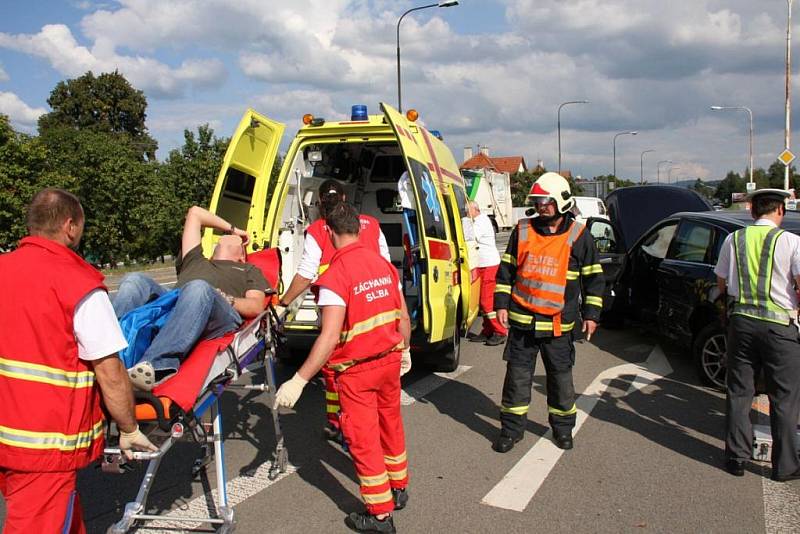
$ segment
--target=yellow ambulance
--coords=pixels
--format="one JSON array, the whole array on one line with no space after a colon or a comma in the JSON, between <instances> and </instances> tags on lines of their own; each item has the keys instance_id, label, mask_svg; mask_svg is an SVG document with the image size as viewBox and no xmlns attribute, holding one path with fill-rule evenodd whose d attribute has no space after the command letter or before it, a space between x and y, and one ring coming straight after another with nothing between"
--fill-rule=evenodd
<instances>
[{"instance_id":1,"label":"yellow ambulance","mask_svg":"<svg viewBox=\"0 0 800 534\"><path fill-rule=\"evenodd\" d=\"M465 186L454 157L437 133L423 127L412 109L404 116L384 102L380 114L369 115L365 105L353 106L351 120L330 121L307 114L290 146L276 180L272 179L274 162L285 126L248 108L231 139L214 191L209 209L251 235L250 251L277 246L282 256L280 293L289 286L301 257L306 228L320 215L316 206L319 186L325 179L335 178L343 184L347 198L361 213L377 217L389 248L392 263L398 268L413 325L412 350L416 361L422 358L444 372L454 370L459 366L460 340L478 314L480 283L476 268L477 243L465 239L463 224L468 215ZM289 311L285 325L288 340L295 353L305 351L319 331L319 317L311 295L298 299ZM398 182L405 171L410 178L417 210L403 210L398 191ZM203 238L204 251L209 254L219 236L208 228Z\"/></svg>"}]
</instances>

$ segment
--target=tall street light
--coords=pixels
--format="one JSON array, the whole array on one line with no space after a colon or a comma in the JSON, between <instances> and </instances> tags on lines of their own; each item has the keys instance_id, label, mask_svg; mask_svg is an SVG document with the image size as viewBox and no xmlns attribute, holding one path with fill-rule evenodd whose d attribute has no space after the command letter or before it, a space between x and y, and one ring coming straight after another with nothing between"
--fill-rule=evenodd
<instances>
[{"instance_id":1,"label":"tall street light","mask_svg":"<svg viewBox=\"0 0 800 534\"><path fill-rule=\"evenodd\" d=\"M671 184L671 173L673 169L679 169L682 167L678 166L670 166L668 169L668 184Z\"/></svg>"},{"instance_id":2,"label":"tall street light","mask_svg":"<svg viewBox=\"0 0 800 534\"><path fill-rule=\"evenodd\" d=\"M792 4L793 0L787 0L787 26L786 49L785 101L785 150L789 151L790 145L790 141L791 127L790 123L791 103L791 24ZM784 185L784 190L789 190L789 182L790 166L785 164Z\"/></svg>"},{"instance_id":3,"label":"tall street light","mask_svg":"<svg viewBox=\"0 0 800 534\"><path fill-rule=\"evenodd\" d=\"M640 163L640 185L644 184L643 183L643 162L644 154L652 152L656 152L655 151L654 149L649 149L641 152Z\"/></svg>"},{"instance_id":4,"label":"tall street light","mask_svg":"<svg viewBox=\"0 0 800 534\"><path fill-rule=\"evenodd\" d=\"M660 183L660 168L661 164L666 163L674 163L670 160L662 160L658 162L657 163L657 183Z\"/></svg>"},{"instance_id":5,"label":"tall street light","mask_svg":"<svg viewBox=\"0 0 800 534\"><path fill-rule=\"evenodd\" d=\"M560 116L561 108L567 105L574 104L587 104L590 102L587 100L577 100L575 101L569 101L561 103L558 107L557 116L558 143L558 169L559 175L561 172L561 133Z\"/></svg>"},{"instance_id":6,"label":"tall street light","mask_svg":"<svg viewBox=\"0 0 800 534\"><path fill-rule=\"evenodd\" d=\"M752 112L748 107L740 106L711 106L711 110L716 111L731 110L748 112L750 124L749 133L749 182L753 184L753 117Z\"/></svg>"},{"instance_id":7,"label":"tall street light","mask_svg":"<svg viewBox=\"0 0 800 534\"><path fill-rule=\"evenodd\" d=\"M616 140L618 136L625 135L637 135L639 131L624 131L626 132L621 132L614 135L612 144L613 146L613 175L616 179L617 176L616 171Z\"/></svg>"},{"instance_id":8,"label":"tall street light","mask_svg":"<svg viewBox=\"0 0 800 534\"><path fill-rule=\"evenodd\" d=\"M443 8L455 6L460 3L456 0L450 1L439 1L439 2L413 8L406 11L401 15L397 23L397 36L396 40L397 44L397 79L398 101L398 111L402 112L401 81L400 40L400 25L404 17L410 13L416 11L429 8L438 7Z\"/></svg>"}]
</instances>

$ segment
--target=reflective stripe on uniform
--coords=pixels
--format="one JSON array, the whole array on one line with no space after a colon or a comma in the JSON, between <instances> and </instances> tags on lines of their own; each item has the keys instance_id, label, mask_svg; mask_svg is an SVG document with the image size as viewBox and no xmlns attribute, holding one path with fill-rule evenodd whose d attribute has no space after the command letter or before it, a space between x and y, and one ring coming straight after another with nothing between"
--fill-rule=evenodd
<instances>
[{"instance_id":1,"label":"reflective stripe on uniform","mask_svg":"<svg viewBox=\"0 0 800 534\"><path fill-rule=\"evenodd\" d=\"M501 293L510 294L511 292L511 285L501 284L497 283L495 287L495 293Z\"/></svg>"},{"instance_id":2,"label":"reflective stripe on uniform","mask_svg":"<svg viewBox=\"0 0 800 534\"><path fill-rule=\"evenodd\" d=\"M101 419L89 430L75 434L65 434L57 432L36 432L0 426L0 443L11 446L30 449L57 449L63 451L71 451L90 447L93 441L102 436L103 432L103 420Z\"/></svg>"},{"instance_id":3,"label":"reflective stripe on uniform","mask_svg":"<svg viewBox=\"0 0 800 534\"><path fill-rule=\"evenodd\" d=\"M602 266L599 264L594 264L581 267L581 275L588 276L594 274L602 274L603 272Z\"/></svg>"},{"instance_id":4,"label":"reflective stripe on uniform","mask_svg":"<svg viewBox=\"0 0 800 534\"><path fill-rule=\"evenodd\" d=\"M339 393L326 391L325 396L326 400L330 400L337 401L339 400L339 395L337 394Z\"/></svg>"},{"instance_id":5,"label":"reflective stripe on uniform","mask_svg":"<svg viewBox=\"0 0 800 534\"><path fill-rule=\"evenodd\" d=\"M734 235L734 248L739 284L739 297L733 307L733 314L743 315L781 324L789 324L791 317L788 311L781 308L772 301L770 290L772 274L774 249L778 238L784 231L777 228L769 228L760 245L761 249L755 265L751 264L751 258L748 253L749 247L756 247L751 252L755 255L759 245L756 240L761 236L752 235L761 231L758 227L750 227L745 229L736 231ZM757 273L752 272L752 267L757 268ZM748 240L748 231L752 232Z\"/></svg>"},{"instance_id":6,"label":"reflective stripe on uniform","mask_svg":"<svg viewBox=\"0 0 800 534\"><path fill-rule=\"evenodd\" d=\"M490 311L492 312L486 312L488 313L484 314L484 317L488 319L492 319L496 318L497 314L495 311Z\"/></svg>"},{"instance_id":7,"label":"reflective stripe on uniform","mask_svg":"<svg viewBox=\"0 0 800 534\"><path fill-rule=\"evenodd\" d=\"M389 475L385 472L381 474L373 476L366 476L358 475L360 485L370 487L375 486L379 486L388 482L389 480Z\"/></svg>"},{"instance_id":8,"label":"reflective stripe on uniform","mask_svg":"<svg viewBox=\"0 0 800 534\"><path fill-rule=\"evenodd\" d=\"M535 297L518 290L516 285L512 290L512 294L526 303L532 306L539 306L551 308L556 311L559 311L563 309L564 303L542 298ZM525 285L526 279L517 279L517 285Z\"/></svg>"},{"instance_id":9,"label":"reflective stripe on uniform","mask_svg":"<svg viewBox=\"0 0 800 534\"><path fill-rule=\"evenodd\" d=\"M537 289L557 293L561 293L565 291L566 287L565 285L545 282L541 280L534 279L520 278L516 283L530 289Z\"/></svg>"},{"instance_id":10,"label":"reflective stripe on uniform","mask_svg":"<svg viewBox=\"0 0 800 534\"><path fill-rule=\"evenodd\" d=\"M522 314L509 310L508 315L510 320L520 324L531 324L533 321L533 316L529 315Z\"/></svg>"},{"instance_id":11,"label":"reflective stripe on uniform","mask_svg":"<svg viewBox=\"0 0 800 534\"><path fill-rule=\"evenodd\" d=\"M362 493L362 498L364 499L365 503L374 505L376 504L380 504L391 501L393 497L390 489L386 491L378 494L368 494Z\"/></svg>"},{"instance_id":12,"label":"reflective stripe on uniform","mask_svg":"<svg viewBox=\"0 0 800 534\"><path fill-rule=\"evenodd\" d=\"M568 238L568 244L570 249L574 243L578 238L584 228L584 226L576 221L573 221Z\"/></svg>"},{"instance_id":13,"label":"reflective stripe on uniform","mask_svg":"<svg viewBox=\"0 0 800 534\"><path fill-rule=\"evenodd\" d=\"M384 463L388 465L398 465L407 460L407 455L405 451L398 456L392 456L384 455Z\"/></svg>"},{"instance_id":14,"label":"reflective stripe on uniform","mask_svg":"<svg viewBox=\"0 0 800 534\"><path fill-rule=\"evenodd\" d=\"M601 307L603 306L603 301L602 297L592 296L586 296L585 299L586 304Z\"/></svg>"},{"instance_id":15,"label":"reflective stripe on uniform","mask_svg":"<svg viewBox=\"0 0 800 534\"><path fill-rule=\"evenodd\" d=\"M95 374L91 371L65 371L54 367L8 359L0 358L0 376L5 376L11 378L36 382L57 386L73 388L87 388L94 386Z\"/></svg>"},{"instance_id":16,"label":"reflective stripe on uniform","mask_svg":"<svg viewBox=\"0 0 800 534\"><path fill-rule=\"evenodd\" d=\"M340 332L340 342L347 343L357 336L371 331L376 328L400 319L401 315L401 310L396 309L378 314L358 323L354 324L352 330Z\"/></svg>"},{"instance_id":17,"label":"reflective stripe on uniform","mask_svg":"<svg viewBox=\"0 0 800 534\"><path fill-rule=\"evenodd\" d=\"M546 321L536 321L535 326L535 331L553 331L553 323ZM565 332L570 331L574 328L575 322L565 323L561 325L561 329L562 333Z\"/></svg>"},{"instance_id":18,"label":"reflective stripe on uniform","mask_svg":"<svg viewBox=\"0 0 800 534\"><path fill-rule=\"evenodd\" d=\"M517 262L515 257L510 254L506 253L505 252L502 256L501 261L512 265L516 265Z\"/></svg>"},{"instance_id":19,"label":"reflective stripe on uniform","mask_svg":"<svg viewBox=\"0 0 800 534\"><path fill-rule=\"evenodd\" d=\"M341 407L337 404L327 404L326 407L326 413L339 413Z\"/></svg>"},{"instance_id":20,"label":"reflective stripe on uniform","mask_svg":"<svg viewBox=\"0 0 800 534\"><path fill-rule=\"evenodd\" d=\"M580 273L577 271L572 271L568 270L566 275L566 279L569 280L577 280L579 277Z\"/></svg>"},{"instance_id":21,"label":"reflective stripe on uniform","mask_svg":"<svg viewBox=\"0 0 800 534\"><path fill-rule=\"evenodd\" d=\"M502 413L510 413L516 415L526 415L529 409L529 405L525 405L523 406L516 406L508 407L502 405L500 409Z\"/></svg>"},{"instance_id":22,"label":"reflective stripe on uniform","mask_svg":"<svg viewBox=\"0 0 800 534\"><path fill-rule=\"evenodd\" d=\"M567 416L572 415L577 413L577 408L574 403L573 406L568 410L561 410L548 405L548 412L553 415L560 416Z\"/></svg>"},{"instance_id":23,"label":"reflective stripe on uniform","mask_svg":"<svg viewBox=\"0 0 800 534\"><path fill-rule=\"evenodd\" d=\"M395 481L400 481L408 477L408 472L407 468L403 468L396 471L390 471L392 470L387 471L389 479Z\"/></svg>"}]
</instances>

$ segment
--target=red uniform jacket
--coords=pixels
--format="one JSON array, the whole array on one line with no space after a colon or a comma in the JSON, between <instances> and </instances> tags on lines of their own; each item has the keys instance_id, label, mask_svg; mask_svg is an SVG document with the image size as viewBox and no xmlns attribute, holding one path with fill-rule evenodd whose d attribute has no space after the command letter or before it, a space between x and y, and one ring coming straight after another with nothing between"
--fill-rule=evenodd
<instances>
[{"instance_id":1,"label":"red uniform jacket","mask_svg":"<svg viewBox=\"0 0 800 534\"><path fill-rule=\"evenodd\" d=\"M322 251L321 259L318 273L321 274L328 268L336 250L327 231L327 226L324 219L318 219L307 228L306 234L312 236ZM359 241L364 244L370 249L380 254L380 235L381 233L379 221L373 217L366 215L359 215L360 228L359 235Z\"/></svg>"}]
</instances>

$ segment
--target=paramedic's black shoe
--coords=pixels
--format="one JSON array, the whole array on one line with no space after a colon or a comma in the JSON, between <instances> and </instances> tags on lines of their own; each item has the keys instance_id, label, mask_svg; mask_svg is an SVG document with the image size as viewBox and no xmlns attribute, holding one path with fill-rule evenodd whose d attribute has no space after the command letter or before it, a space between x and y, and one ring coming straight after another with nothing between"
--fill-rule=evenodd
<instances>
[{"instance_id":1,"label":"paramedic's black shoe","mask_svg":"<svg viewBox=\"0 0 800 534\"><path fill-rule=\"evenodd\" d=\"M795 480L800 480L800 468L796 471L788 475L783 476L779 476L773 473L771 479L778 482L783 482Z\"/></svg>"},{"instance_id":2,"label":"paramedic's black shoe","mask_svg":"<svg viewBox=\"0 0 800 534\"><path fill-rule=\"evenodd\" d=\"M554 441L557 447L564 450L568 450L572 449L574 445L573 438L571 433L554 433Z\"/></svg>"},{"instance_id":3,"label":"paramedic's black shoe","mask_svg":"<svg viewBox=\"0 0 800 534\"><path fill-rule=\"evenodd\" d=\"M478 343L478 342L482 343L486 342L489 338L486 335L482 334L476 334L478 335L467 336L468 341Z\"/></svg>"},{"instance_id":4,"label":"paramedic's black shoe","mask_svg":"<svg viewBox=\"0 0 800 534\"><path fill-rule=\"evenodd\" d=\"M503 344L506 342L507 336L496 334L494 334L486 340L485 345L490 346L495 346Z\"/></svg>"},{"instance_id":5,"label":"paramedic's black shoe","mask_svg":"<svg viewBox=\"0 0 800 534\"><path fill-rule=\"evenodd\" d=\"M377 533L384 534L382 533L396 534L396 529L391 516L387 516L384 520L379 520L373 515L363 512L351 512L345 521L348 526L357 532Z\"/></svg>"},{"instance_id":6,"label":"paramedic's black shoe","mask_svg":"<svg viewBox=\"0 0 800 534\"><path fill-rule=\"evenodd\" d=\"M510 436L501 432L501 433L497 439L492 445L492 449L500 453L505 453L511 450L517 442L521 441L523 437L522 433L519 436L515 437Z\"/></svg>"},{"instance_id":7,"label":"paramedic's black shoe","mask_svg":"<svg viewBox=\"0 0 800 534\"><path fill-rule=\"evenodd\" d=\"M326 440L334 441L338 443L342 443L343 439L342 433L340 428L330 423L326 423L326 424L323 430L323 435Z\"/></svg>"},{"instance_id":8,"label":"paramedic's black shoe","mask_svg":"<svg viewBox=\"0 0 800 534\"><path fill-rule=\"evenodd\" d=\"M393 496L394 506L394 510L397 511L404 509L406 506L409 498L407 492L405 488L401 489L392 488L391 491Z\"/></svg>"},{"instance_id":9,"label":"paramedic's black shoe","mask_svg":"<svg viewBox=\"0 0 800 534\"><path fill-rule=\"evenodd\" d=\"M730 474L734 476L740 477L744 476L745 472L744 465L744 461L732 458L726 460L725 466L725 470Z\"/></svg>"}]
</instances>

